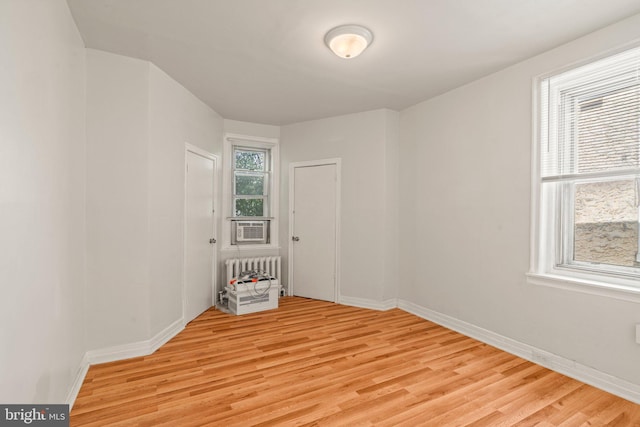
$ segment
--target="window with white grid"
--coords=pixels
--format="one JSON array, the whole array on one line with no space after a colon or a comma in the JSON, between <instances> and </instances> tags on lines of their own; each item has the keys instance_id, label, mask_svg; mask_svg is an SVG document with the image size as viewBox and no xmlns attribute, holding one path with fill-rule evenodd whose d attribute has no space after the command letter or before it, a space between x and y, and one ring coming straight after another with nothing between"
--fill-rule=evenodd
<instances>
[{"instance_id":1,"label":"window with white grid","mask_svg":"<svg viewBox=\"0 0 640 427\"><path fill-rule=\"evenodd\" d=\"M533 271L538 274L577 279L603 286L640 289L639 213L640 203L640 48L636 48L538 80L539 101L535 175L537 215L536 220Z\"/></svg>"}]
</instances>

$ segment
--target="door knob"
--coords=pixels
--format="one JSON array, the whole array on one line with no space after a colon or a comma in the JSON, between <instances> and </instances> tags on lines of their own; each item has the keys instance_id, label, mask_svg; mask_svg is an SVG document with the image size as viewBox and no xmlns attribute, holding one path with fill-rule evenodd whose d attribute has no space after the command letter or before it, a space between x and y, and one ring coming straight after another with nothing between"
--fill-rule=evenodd
<instances>
[{"instance_id":1,"label":"door knob","mask_svg":"<svg viewBox=\"0 0 640 427\"><path fill-rule=\"evenodd\" d=\"M296 236L292 236L292 241L295 241L296 242L300 240L300 238Z\"/></svg>"},{"instance_id":2,"label":"door knob","mask_svg":"<svg viewBox=\"0 0 640 427\"><path fill-rule=\"evenodd\" d=\"M209 243L211 244L215 244L217 242L215 238L211 238L210 240L209 238Z\"/></svg>"}]
</instances>

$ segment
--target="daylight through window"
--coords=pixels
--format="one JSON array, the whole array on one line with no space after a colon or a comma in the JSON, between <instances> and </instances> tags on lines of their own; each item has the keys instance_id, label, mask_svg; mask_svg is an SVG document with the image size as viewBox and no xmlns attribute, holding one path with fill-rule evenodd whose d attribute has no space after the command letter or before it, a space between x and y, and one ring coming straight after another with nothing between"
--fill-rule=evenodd
<instances>
[{"instance_id":1,"label":"daylight through window","mask_svg":"<svg viewBox=\"0 0 640 427\"><path fill-rule=\"evenodd\" d=\"M240 217L265 217L269 215L268 209L269 205L269 150L246 148L234 146L233 155L233 216Z\"/></svg>"},{"instance_id":2,"label":"daylight through window","mask_svg":"<svg viewBox=\"0 0 640 427\"><path fill-rule=\"evenodd\" d=\"M639 232L640 188L640 49L636 48L541 80L539 85L540 101L539 139L537 146L540 161L539 178L540 226L538 232L539 270L567 275L578 273L607 284L615 277L636 279L640 274Z\"/></svg>"},{"instance_id":3,"label":"daylight through window","mask_svg":"<svg viewBox=\"0 0 640 427\"><path fill-rule=\"evenodd\" d=\"M252 250L258 248L278 248L278 199L279 141L275 138L258 137L235 134L224 134L224 158L225 172L223 182L224 191L223 208L226 214L223 223L223 250Z\"/></svg>"}]
</instances>

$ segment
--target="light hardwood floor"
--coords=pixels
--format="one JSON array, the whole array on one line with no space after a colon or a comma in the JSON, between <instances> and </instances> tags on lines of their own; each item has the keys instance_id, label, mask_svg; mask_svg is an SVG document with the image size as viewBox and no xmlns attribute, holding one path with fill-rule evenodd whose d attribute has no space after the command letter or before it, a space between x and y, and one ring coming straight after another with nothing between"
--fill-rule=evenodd
<instances>
[{"instance_id":1,"label":"light hardwood floor","mask_svg":"<svg viewBox=\"0 0 640 427\"><path fill-rule=\"evenodd\" d=\"M252 426L291 425L382 426L453 425L490 426L595 426L599 425L640 426L640 406L541 367L398 309L382 312L293 297L281 298L279 309L241 316L234 316L212 309L205 312L153 355L90 367L71 414L71 426Z\"/></svg>"}]
</instances>

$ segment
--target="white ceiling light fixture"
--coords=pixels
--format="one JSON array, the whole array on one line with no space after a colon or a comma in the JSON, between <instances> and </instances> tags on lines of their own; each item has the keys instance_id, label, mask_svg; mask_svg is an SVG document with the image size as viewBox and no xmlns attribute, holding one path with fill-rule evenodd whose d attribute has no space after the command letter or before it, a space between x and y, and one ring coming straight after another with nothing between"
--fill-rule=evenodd
<instances>
[{"instance_id":1,"label":"white ceiling light fixture","mask_svg":"<svg viewBox=\"0 0 640 427\"><path fill-rule=\"evenodd\" d=\"M373 33L368 29L358 25L343 25L334 28L327 33L324 40L326 45L339 57L345 59L349 59L354 58L361 54L373 41Z\"/></svg>"}]
</instances>

